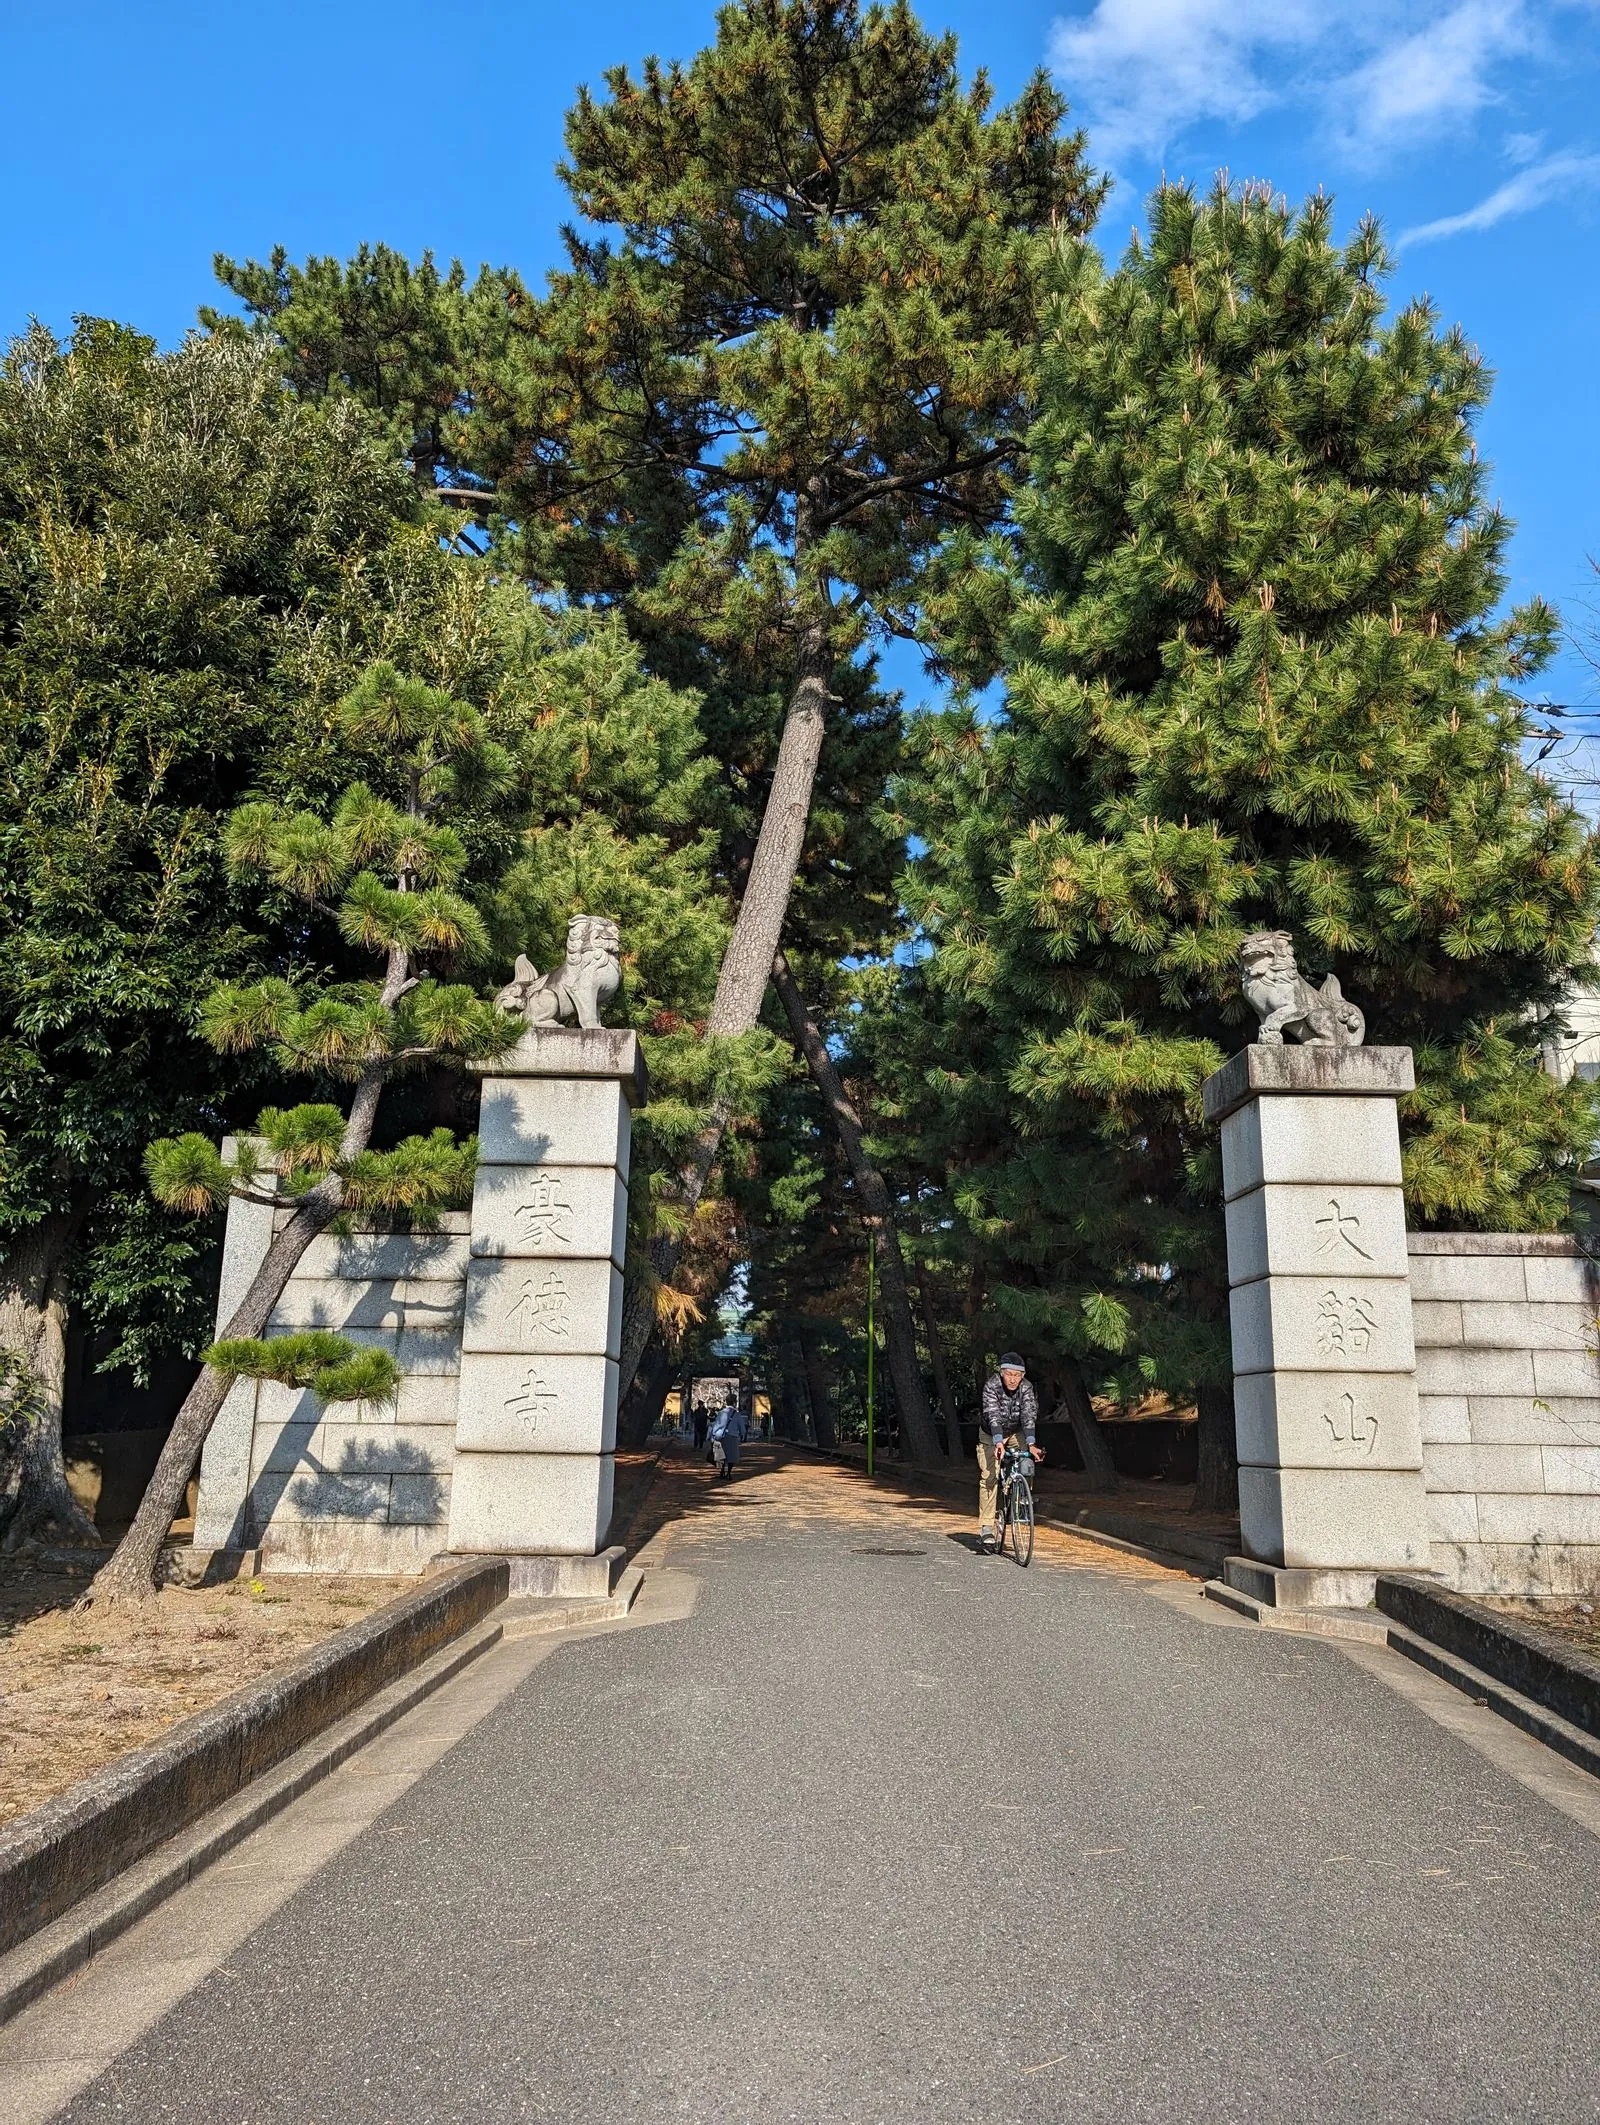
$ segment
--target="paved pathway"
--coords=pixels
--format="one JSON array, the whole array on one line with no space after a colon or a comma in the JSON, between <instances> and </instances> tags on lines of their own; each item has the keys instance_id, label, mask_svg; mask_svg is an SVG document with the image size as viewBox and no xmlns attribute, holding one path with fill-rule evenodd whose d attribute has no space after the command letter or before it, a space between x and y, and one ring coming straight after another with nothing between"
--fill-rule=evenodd
<instances>
[{"instance_id":1,"label":"paved pathway","mask_svg":"<svg viewBox=\"0 0 1600 2125\"><path fill-rule=\"evenodd\" d=\"M0 2116L227 2125L487 2125L516 2120L963 2125L1041 2122L1600 2119L1600 1808L1593 1783L1389 1654L1267 1634L1200 1603L1192 1580L1049 1533L1030 1572L972 1554L947 1509L896 1502L846 1472L756 1454L744 1481L714 1493L699 1466L669 1463L651 1497L650 1586L631 1622L563 1639L508 1641L0 2036Z\"/></svg>"}]
</instances>

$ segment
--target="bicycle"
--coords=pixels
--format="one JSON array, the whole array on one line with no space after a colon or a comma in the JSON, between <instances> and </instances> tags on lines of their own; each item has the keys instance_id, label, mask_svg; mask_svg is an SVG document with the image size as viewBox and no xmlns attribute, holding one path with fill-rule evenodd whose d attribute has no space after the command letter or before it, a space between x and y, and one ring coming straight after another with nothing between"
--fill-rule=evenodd
<instances>
[{"instance_id":1,"label":"bicycle","mask_svg":"<svg viewBox=\"0 0 1600 2125\"><path fill-rule=\"evenodd\" d=\"M1029 1564L1033 1553L1035 1516L1032 1489L1033 1458L1026 1449L1007 1447L1001 1453L998 1472L999 1487L996 1502L996 1529L1000 1554L1004 1553L1008 1535L1016 1562L1024 1568Z\"/></svg>"}]
</instances>

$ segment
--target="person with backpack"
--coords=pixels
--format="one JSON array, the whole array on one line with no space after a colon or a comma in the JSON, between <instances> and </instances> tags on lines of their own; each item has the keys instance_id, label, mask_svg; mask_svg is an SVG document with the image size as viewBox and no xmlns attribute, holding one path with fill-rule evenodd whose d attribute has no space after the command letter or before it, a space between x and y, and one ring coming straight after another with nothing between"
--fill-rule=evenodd
<instances>
[{"instance_id":1,"label":"person with backpack","mask_svg":"<svg viewBox=\"0 0 1600 2125\"><path fill-rule=\"evenodd\" d=\"M717 1467L717 1480L731 1480L733 1471L738 1462L741 1446L748 1433L747 1421L737 1403L730 1401L720 1410L710 1426L709 1435L712 1459Z\"/></svg>"}]
</instances>

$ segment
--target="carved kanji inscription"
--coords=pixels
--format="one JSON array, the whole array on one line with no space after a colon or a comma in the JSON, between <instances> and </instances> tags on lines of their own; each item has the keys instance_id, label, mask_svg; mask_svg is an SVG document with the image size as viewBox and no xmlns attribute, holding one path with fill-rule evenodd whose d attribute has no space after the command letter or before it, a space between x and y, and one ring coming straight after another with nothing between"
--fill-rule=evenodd
<instances>
[{"instance_id":1,"label":"carved kanji inscription","mask_svg":"<svg viewBox=\"0 0 1600 2125\"><path fill-rule=\"evenodd\" d=\"M1364 1412L1353 1394L1345 1391L1323 1413L1323 1420L1329 1427L1334 1444L1354 1456L1371 1457L1379 1426L1376 1416Z\"/></svg>"},{"instance_id":2,"label":"carved kanji inscription","mask_svg":"<svg viewBox=\"0 0 1600 2125\"><path fill-rule=\"evenodd\" d=\"M524 1278L515 1302L509 1310L509 1321L520 1335L566 1340L571 1334L571 1298L565 1280L559 1271L551 1270L541 1275L534 1273Z\"/></svg>"},{"instance_id":3,"label":"carved kanji inscription","mask_svg":"<svg viewBox=\"0 0 1600 2125\"><path fill-rule=\"evenodd\" d=\"M565 1244L570 1240L573 1207L567 1196L564 1178L560 1173L536 1168L527 1178L522 1199L514 1214L520 1237L528 1245Z\"/></svg>"},{"instance_id":4,"label":"carved kanji inscription","mask_svg":"<svg viewBox=\"0 0 1600 2125\"><path fill-rule=\"evenodd\" d=\"M1361 1219L1358 1214L1344 1211L1337 1199L1330 1197L1326 1211L1313 1220L1318 1236L1316 1254L1340 1256L1350 1252L1367 1262L1374 1258L1359 1240Z\"/></svg>"},{"instance_id":5,"label":"carved kanji inscription","mask_svg":"<svg viewBox=\"0 0 1600 2125\"><path fill-rule=\"evenodd\" d=\"M556 1400L556 1391L536 1366L529 1366L516 1391L505 1403L508 1413L524 1418L530 1433L537 1434L541 1420L549 1415Z\"/></svg>"},{"instance_id":6,"label":"carved kanji inscription","mask_svg":"<svg viewBox=\"0 0 1600 2125\"><path fill-rule=\"evenodd\" d=\"M1361 1294L1329 1288L1319 1296L1316 1319L1316 1343L1319 1354L1328 1357L1360 1356L1368 1350L1376 1326L1374 1302Z\"/></svg>"}]
</instances>

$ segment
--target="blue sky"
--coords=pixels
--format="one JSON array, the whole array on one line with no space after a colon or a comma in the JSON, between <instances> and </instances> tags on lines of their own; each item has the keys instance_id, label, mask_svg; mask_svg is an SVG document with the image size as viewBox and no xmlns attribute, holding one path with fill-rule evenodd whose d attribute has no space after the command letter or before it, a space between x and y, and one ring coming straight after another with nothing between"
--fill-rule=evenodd
<instances>
[{"instance_id":1,"label":"blue sky","mask_svg":"<svg viewBox=\"0 0 1600 2125\"><path fill-rule=\"evenodd\" d=\"M650 50L687 56L712 33L714 7L673 0L587 0L582 7L474 0L424 7L407 0L281 0L270 8L234 0L2 0L0 58L9 118L0 140L8 212L0 262L0 332L20 329L33 314L64 330L76 311L118 316L172 342L211 296L211 253L347 252L364 239L515 266L535 278L553 258L565 198L552 172L573 86ZM1518 521L1512 593L1545 592L1580 626L1592 594L1586 556L1600 552L1600 435L1595 358L1600 303L1600 0L1080 0L1078 5L928 0L924 20L958 31L966 66L986 65L1003 95L1049 63L1089 132L1091 155L1118 178L1099 235L1117 251L1161 172L1206 181L1219 166L1301 196L1320 185L1335 193L1342 224L1372 209L1398 244L1397 293L1426 292L1483 347L1500 380L1481 438L1503 504ZM1596 702L1600 681L1570 652L1549 681L1555 698Z\"/></svg>"}]
</instances>

